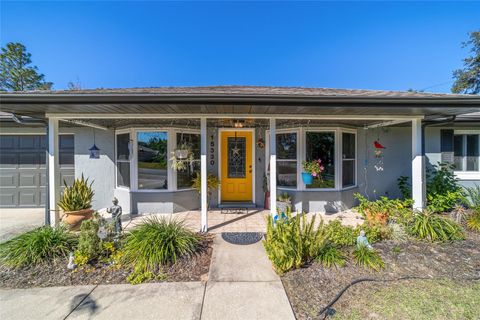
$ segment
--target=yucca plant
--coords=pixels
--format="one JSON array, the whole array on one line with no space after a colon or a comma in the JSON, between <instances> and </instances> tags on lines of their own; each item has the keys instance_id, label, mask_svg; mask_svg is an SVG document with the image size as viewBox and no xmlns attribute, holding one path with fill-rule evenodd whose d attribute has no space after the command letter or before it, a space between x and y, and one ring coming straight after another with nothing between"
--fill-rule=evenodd
<instances>
[{"instance_id":1,"label":"yucca plant","mask_svg":"<svg viewBox=\"0 0 480 320\"><path fill-rule=\"evenodd\" d=\"M315 216L312 217L311 221L307 221L306 215L298 215L292 217L290 209L287 208L286 218L281 218L275 221L271 216L268 217L266 238L263 242L265 248L268 256L277 272L282 274L293 268L298 268L306 263L311 261L316 258L326 243L326 237L321 223L319 227L315 228Z\"/></svg>"},{"instance_id":2,"label":"yucca plant","mask_svg":"<svg viewBox=\"0 0 480 320\"><path fill-rule=\"evenodd\" d=\"M34 265L50 261L55 258L62 257L66 257L75 247L77 243L77 238L71 233L67 231L65 227L61 226L56 227L44 226L22 234L4 243L0 244L0 260L6 265L16 268Z\"/></svg>"},{"instance_id":3,"label":"yucca plant","mask_svg":"<svg viewBox=\"0 0 480 320\"><path fill-rule=\"evenodd\" d=\"M364 245L361 245L356 247L353 253L354 259L357 265L365 268L374 270L379 271L385 267L384 262L381 257L379 253L373 249L371 249Z\"/></svg>"},{"instance_id":4,"label":"yucca plant","mask_svg":"<svg viewBox=\"0 0 480 320\"><path fill-rule=\"evenodd\" d=\"M83 173L80 179L75 179L72 185L68 186L64 180L65 187L60 200L57 205L66 212L76 211L91 208L91 204L94 194L92 187L93 181L89 184L87 179L84 178Z\"/></svg>"},{"instance_id":5,"label":"yucca plant","mask_svg":"<svg viewBox=\"0 0 480 320\"><path fill-rule=\"evenodd\" d=\"M425 212L416 214L410 229L411 234L415 237L419 239L431 241L451 241L464 239L464 234L461 227L451 219L432 213L428 211L423 211Z\"/></svg>"},{"instance_id":6,"label":"yucca plant","mask_svg":"<svg viewBox=\"0 0 480 320\"><path fill-rule=\"evenodd\" d=\"M161 218L153 216L146 219L132 230L127 236L122 251L122 255L121 262L135 268L136 272L152 272L157 273L162 265L176 262L180 257L192 255L196 252L200 237L185 226L183 221Z\"/></svg>"},{"instance_id":7,"label":"yucca plant","mask_svg":"<svg viewBox=\"0 0 480 320\"><path fill-rule=\"evenodd\" d=\"M466 223L468 228L473 231L480 233L480 209L477 209L472 215L468 217Z\"/></svg>"},{"instance_id":8,"label":"yucca plant","mask_svg":"<svg viewBox=\"0 0 480 320\"><path fill-rule=\"evenodd\" d=\"M464 187L465 198L465 202L468 206L469 208L476 209L480 209L480 185L474 185L476 186L468 187Z\"/></svg>"}]
</instances>

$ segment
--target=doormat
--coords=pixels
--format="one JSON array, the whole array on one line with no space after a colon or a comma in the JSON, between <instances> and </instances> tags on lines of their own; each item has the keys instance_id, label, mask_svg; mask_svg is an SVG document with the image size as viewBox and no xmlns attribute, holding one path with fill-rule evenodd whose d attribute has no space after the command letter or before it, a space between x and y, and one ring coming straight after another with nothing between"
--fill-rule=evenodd
<instances>
[{"instance_id":1,"label":"doormat","mask_svg":"<svg viewBox=\"0 0 480 320\"><path fill-rule=\"evenodd\" d=\"M229 243L239 245L248 245L253 244L258 242L263 238L264 234L260 232L224 232L221 234L223 239L224 240Z\"/></svg>"}]
</instances>

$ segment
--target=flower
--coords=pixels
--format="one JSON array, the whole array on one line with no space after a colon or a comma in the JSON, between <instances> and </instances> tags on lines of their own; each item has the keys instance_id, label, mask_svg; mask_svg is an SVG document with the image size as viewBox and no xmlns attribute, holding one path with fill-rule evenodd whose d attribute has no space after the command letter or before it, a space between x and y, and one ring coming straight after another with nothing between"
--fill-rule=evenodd
<instances>
[{"instance_id":1,"label":"flower","mask_svg":"<svg viewBox=\"0 0 480 320\"><path fill-rule=\"evenodd\" d=\"M315 177L317 176L317 173L316 172L312 172L312 176Z\"/></svg>"}]
</instances>

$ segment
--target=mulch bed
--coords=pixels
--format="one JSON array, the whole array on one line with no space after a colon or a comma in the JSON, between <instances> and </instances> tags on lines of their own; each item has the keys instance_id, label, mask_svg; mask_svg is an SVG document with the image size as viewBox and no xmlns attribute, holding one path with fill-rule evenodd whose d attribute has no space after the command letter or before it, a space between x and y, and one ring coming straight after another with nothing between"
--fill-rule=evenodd
<instances>
[{"instance_id":1,"label":"mulch bed","mask_svg":"<svg viewBox=\"0 0 480 320\"><path fill-rule=\"evenodd\" d=\"M123 269L117 269L105 264L97 263L90 268L82 269L80 268L73 271L66 269L68 259L60 259L46 265L40 265L32 267L17 269L11 269L0 265L0 288L20 288L79 285L116 284L127 283L126 278L129 274L131 270ZM204 281L208 276L209 269L212 252L212 247L213 239L210 235L203 238L200 244L198 253L192 257L179 259L176 263L169 266L163 270L166 275L166 279L162 280L155 280L150 282L166 282L199 281Z\"/></svg>"},{"instance_id":2,"label":"mulch bed","mask_svg":"<svg viewBox=\"0 0 480 320\"><path fill-rule=\"evenodd\" d=\"M397 244L391 241L386 241L374 244L374 248L379 251L385 263L385 269L378 273L369 271L355 265L350 253L345 267L339 268L326 268L315 262L309 266L288 272L281 278L297 319L320 319L318 312L334 299L338 292L354 280L365 277L383 279L394 279L407 276L414 276L434 278L446 278L453 279L476 278L480 277L480 234L467 233L467 240L451 243L439 243L434 244L422 242L410 242L402 244ZM348 289L348 299L355 299L355 296L362 295L362 286L358 285ZM349 304L346 294L334 307L340 309L343 304Z\"/></svg>"}]
</instances>

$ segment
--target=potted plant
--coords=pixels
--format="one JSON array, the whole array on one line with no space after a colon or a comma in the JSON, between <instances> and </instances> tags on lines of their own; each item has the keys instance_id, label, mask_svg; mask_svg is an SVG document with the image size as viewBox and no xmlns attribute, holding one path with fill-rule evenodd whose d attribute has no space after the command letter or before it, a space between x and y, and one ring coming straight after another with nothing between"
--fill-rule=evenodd
<instances>
[{"instance_id":1,"label":"potted plant","mask_svg":"<svg viewBox=\"0 0 480 320\"><path fill-rule=\"evenodd\" d=\"M321 174L324 170L324 167L321 162L321 158L316 160L308 161L303 161L302 164L303 170L302 174L302 178L303 182L307 185L309 185L313 183L313 179L316 178L321 179Z\"/></svg>"},{"instance_id":2,"label":"potted plant","mask_svg":"<svg viewBox=\"0 0 480 320\"><path fill-rule=\"evenodd\" d=\"M286 213L287 211L290 212L291 210L291 196L287 193L286 192L281 194L277 197L277 208L280 213Z\"/></svg>"},{"instance_id":3,"label":"potted plant","mask_svg":"<svg viewBox=\"0 0 480 320\"><path fill-rule=\"evenodd\" d=\"M171 152L172 156L170 159L171 163L171 168L175 171L185 171L188 167L194 160L194 155L190 146L189 144L183 143L178 147L175 151Z\"/></svg>"},{"instance_id":4,"label":"potted plant","mask_svg":"<svg viewBox=\"0 0 480 320\"><path fill-rule=\"evenodd\" d=\"M220 180L214 175L212 174L208 174L207 179L207 198L208 210L210 207L210 200L212 195L215 190L217 190L220 184ZM197 171L195 177L192 181L192 188L194 188L200 195L201 191L201 174Z\"/></svg>"},{"instance_id":5,"label":"potted plant","mask_svg":"<svg viewBox=\"0 0 480 320\"><path fill-rule=\"evenodd\" d=\"M68 186L64 180L65 187L58 205L64 212L62 220L73 229L79 226L83 220L90 219L94 211L91 208L91 204L94 194L92 187L93 181L88 184L88 179L84 179L83 173L80 179L75 179L72 185Z\"/></svg>"}]
</instances>

